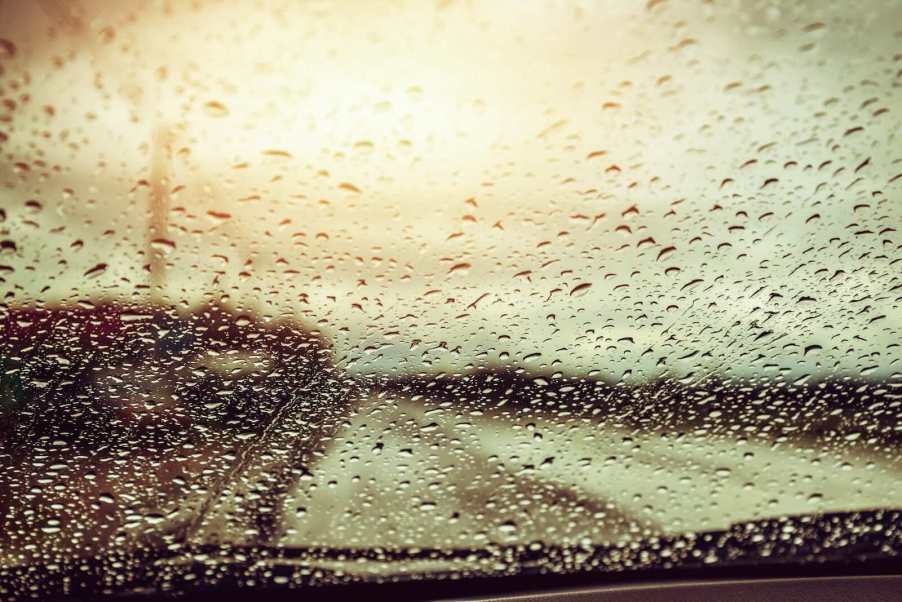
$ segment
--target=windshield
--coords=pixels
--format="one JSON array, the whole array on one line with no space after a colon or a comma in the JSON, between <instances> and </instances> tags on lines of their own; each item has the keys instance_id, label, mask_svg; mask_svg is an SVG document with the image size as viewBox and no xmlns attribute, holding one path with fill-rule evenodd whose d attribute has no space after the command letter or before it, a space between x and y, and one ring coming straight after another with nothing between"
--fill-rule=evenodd
<instances>
[{"instance_id":1,"label":"windshield","mask_svg":"<svg viewBox=\"0 0 902 602\"><path fill-rule=\"evenodd\" d=\"M120 2L0 2L0 561L4 596L70 591L72 571L98 567L97 591L130 591L148 553L166 575L141 586L175 591L192 584L179 567L201 565L208 581L226 561L254 567L250 586L332 584L394 577L431 578L769 563L779 540L796 542L780 561L800 564L864 556L850 541L867 532L874 558L898 554L902 495L902 329L899 226L902 222L902 2L612 2ZM711 544L711 532L727 533L742 554Z\"/></svg>"}]
</instances>

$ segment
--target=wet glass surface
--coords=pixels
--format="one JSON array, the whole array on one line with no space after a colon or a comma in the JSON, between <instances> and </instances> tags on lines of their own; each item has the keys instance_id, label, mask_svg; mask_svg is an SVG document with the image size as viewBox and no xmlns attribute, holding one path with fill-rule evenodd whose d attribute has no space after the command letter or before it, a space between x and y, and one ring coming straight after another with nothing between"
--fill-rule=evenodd
<instances>
[{"instance_id":1,"label":"wet glass surface","mask_svg":"<svg viewBox=\"0 0 902 602\"><path fill-rule=\"evenodd\" d=\"M382 578L462 576L766 563L791 539L794 563L898 554L902 497L900 302L902 3L785 2L421 3L58 2L0 3L0 594L21 597L55 591L88 558L101 577L87 591L187 588L184 566L201 564L210 580L224 561L250 566L246 584L296 586ZM709 532L726 532L740 553L718 555ZM148 553L168 566L150 579L138 569ZM290 573L259 571L273 557Z\"/></svg>"}]
</instances>

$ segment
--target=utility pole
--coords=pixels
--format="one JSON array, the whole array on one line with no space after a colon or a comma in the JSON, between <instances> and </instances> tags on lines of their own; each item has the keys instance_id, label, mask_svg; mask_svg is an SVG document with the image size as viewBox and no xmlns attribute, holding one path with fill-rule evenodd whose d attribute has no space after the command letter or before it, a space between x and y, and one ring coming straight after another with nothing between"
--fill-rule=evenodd
<instances>
[{"instance_id":1,"label":"utility pole","mask_svg":"<svg viewBox=\"0 0 902 602\"><path fill-rule=\"evenodd\" d=\"M171 168L175 133L170 124L158 121L151 129L150 150L150 171L148 178L150 190L145 247L147 261L146 268L149 272L150 300L155 303L162 300L166 287L166 257L172 246L168 233L167 217L169 212L170 192L172 185L172 172ZM83 17L77 11L77 7L74 3L63 0L37 0L41 8L50 19L64 31L82 44L86 52L95 59L100 56L95 39L90 36L91 32ZM129 99L138 106L140 94Z\"/></svg>"},{"instance_id":2,"label":"utility pole","mask_svg":"<svg viewBox=\"0 0 902 602\"><path fill-rule=\"evenodd\" d=\"M166 286L166 256L171 244L168 235L168 216L172 181L171 166L174 137L172 129L165 122L156 124L153 129L151 139L151 159L149 179L150 190L149 201L148 222L146 234L146 255L148 259L149 281L152 300L156 301L162 299Z\"/></svg>"}]
</instances>

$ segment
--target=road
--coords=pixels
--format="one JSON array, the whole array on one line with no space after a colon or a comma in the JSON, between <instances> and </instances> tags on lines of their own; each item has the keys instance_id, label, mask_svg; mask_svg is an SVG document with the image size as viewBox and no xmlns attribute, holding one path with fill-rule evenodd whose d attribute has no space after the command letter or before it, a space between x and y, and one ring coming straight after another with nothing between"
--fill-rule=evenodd
<instances>
[{"instance_id":1,"label":"road","mask_svg":"<svg viewBox=\"0 0 902 602\"><path fill-rule=\"evenodd\" d=\"M541 541L563 544L612 542L631 533L649 535L726 528L730 523L789 514L849 510L902 505L902 467L889 450L882 455L877 448L833 451L823 445L792 443L769 444L710 434L677 436L612 427L599 420L543 417L521 411L481 413L422 398L369 396L312 467L312 475L300 481L286 508L283 544L337 546L454 546Z\"/></svg>"}]
</instances>

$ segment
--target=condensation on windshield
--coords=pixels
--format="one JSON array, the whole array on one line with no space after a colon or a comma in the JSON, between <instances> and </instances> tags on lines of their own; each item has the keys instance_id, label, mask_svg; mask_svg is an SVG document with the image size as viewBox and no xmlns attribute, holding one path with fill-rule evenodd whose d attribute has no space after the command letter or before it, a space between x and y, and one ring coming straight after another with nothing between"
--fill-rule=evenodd
<instances>
[{"instance_id":1,"label":"condensation on windshield","mask_svg":"<svg viewBox=\"0 0 902 602\"><path fill-rule=\"evenodd\" d=\"M764 562L801 527L779 527L842 513L829 540L794 544L794 562L818 562L864 532L885 555L902 550L902 487L902 278L899 230L902 218L902 2L731 1L503 2L118 2L0 2L0 587L0 597L39 597L81 583L84 591L181 590L196 580L221 580L228 564L247 568L245 585L295 586L430 575L435 578L728 564L741 557L705 534L728 532L748 562ZM83 573L90 558L97 580L74 581L66 566Z\"/></svg>"}]
</instances>

